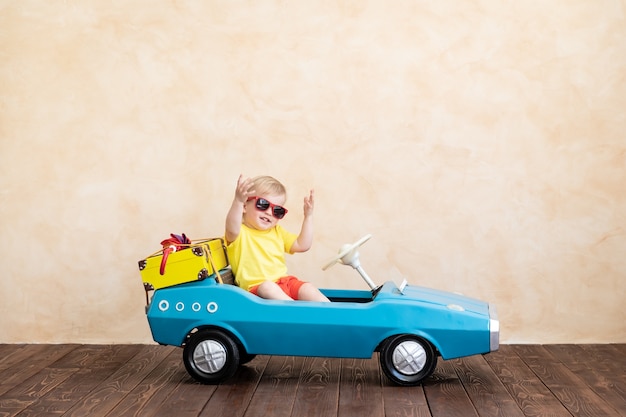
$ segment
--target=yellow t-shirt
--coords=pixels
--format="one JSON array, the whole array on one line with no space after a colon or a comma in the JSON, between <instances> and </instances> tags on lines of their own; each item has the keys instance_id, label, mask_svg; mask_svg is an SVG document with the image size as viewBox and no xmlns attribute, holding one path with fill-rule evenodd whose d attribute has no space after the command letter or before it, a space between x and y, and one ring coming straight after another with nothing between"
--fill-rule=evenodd
<instances>
[{"instance_id":1,"label":"yellow t-shirt","mask_svg":"<svg viewBox=\"0 0 626 417\"><path fill-rule=\"evenodd\" d=\"M287 268L284 257L284 253L290 253L291 247L298 236L277 225L266 231L262 231L250 228L242 223L239 237L227 245L227 253L237 284L245 290L268 280L275 281L287 275Z\"/></svg>"}]
</instances>

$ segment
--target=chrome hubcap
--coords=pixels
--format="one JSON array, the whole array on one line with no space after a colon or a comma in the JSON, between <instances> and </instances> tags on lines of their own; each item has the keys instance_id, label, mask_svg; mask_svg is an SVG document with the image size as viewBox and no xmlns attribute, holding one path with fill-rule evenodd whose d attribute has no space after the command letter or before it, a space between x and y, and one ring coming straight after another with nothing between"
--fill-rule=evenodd
<instances>
[{"instance_id":1,"label":"chrome hubcap","mask_svg":"<svg viewBox=\"0 0 626 417\"><path fill-rule=\"evenodd\" d=\"M420 343L413 341L405 341L396 346L393 352L392 360L394 368L405 375L414 375L420 372L424 367L426 363L426 353L423 347Z\"/></svg>"},{"instance_id":2,"label":"chrome hubcap","mask_svg":"<svg viewBox=\"0 0 626 417\"><path fill-rule=\"evenodd\" d=\"M201 371L207 373L215 373L221 370L226 365L227 353L225 347L217 341L211 340L206 340L199 343L194 350L193 355L193 360L197 368Z\"/></svg>"}]
</instances>

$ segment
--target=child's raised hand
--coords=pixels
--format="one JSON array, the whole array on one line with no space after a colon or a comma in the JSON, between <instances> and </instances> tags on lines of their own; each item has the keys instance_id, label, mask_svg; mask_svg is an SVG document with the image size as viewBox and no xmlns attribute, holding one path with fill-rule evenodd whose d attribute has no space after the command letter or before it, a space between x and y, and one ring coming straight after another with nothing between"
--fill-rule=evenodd
<instances>
[{"instance_id":1,"label":"child's raised hand","mask_svg":"<svg viewBox=\"0 0 626 417\"><path fill-rule=\"evenodd\" d=\"M308 216L313 214L314 206L314 190L312 189L311 188L309 196L305 197L304 200L304 216Z\"/></svg>"},{"instance_id":2,"label":"child's raised hand","mask_svg":"<svg viewBox=\"0 0 626 417\"><path fill-rule=\"evenodd\" d=\"M236 200L242 203L245 203L249 197L254 196L255 192L252 188L253 186L252 179L249 178L243 179L243 175L240 175L238 179L237 184L235 195Z\"/></svg>"}]
</instances>

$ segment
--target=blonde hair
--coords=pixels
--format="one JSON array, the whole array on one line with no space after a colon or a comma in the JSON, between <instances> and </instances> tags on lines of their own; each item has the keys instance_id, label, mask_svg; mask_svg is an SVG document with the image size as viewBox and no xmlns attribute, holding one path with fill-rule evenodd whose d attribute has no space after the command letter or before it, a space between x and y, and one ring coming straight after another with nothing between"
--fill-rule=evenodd
<instances>
[{"instance_id":1,"label":"blonde hair","mask_svg":"<svg viewBox=\"0 0 626 417\"><path fill-rule=\"evenodd\" d=\"M272 195L284 195L286 200L287 194L286 189L283 184L274 178L270 176L257 176L252 179L254 191L259 195L267 194Z\"/></svg>"}]
</instances>

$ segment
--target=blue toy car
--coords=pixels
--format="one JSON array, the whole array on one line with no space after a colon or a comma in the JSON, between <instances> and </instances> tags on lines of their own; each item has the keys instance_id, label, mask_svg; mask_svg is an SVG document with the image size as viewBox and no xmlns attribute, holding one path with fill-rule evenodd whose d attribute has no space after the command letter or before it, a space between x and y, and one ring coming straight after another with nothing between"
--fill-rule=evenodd
<instances>
[{"instance_id":1,"label":"blue toy car","mask_svg":"<svg viewBox=\"0 0 626 417\"><path fill-rule=\"evenodd\" d=\"M251 360L256 354L348 358L370 358L378 351L382 370L391 381L404 386L418 385L434 371L438 356L449 359L497 351L499 344L499 324L494 307L488 303L456 294L406 284L406 280L399 286L389 281L377 288L361 267L357 248L372 236L368 235L351 245L345 245L337 256L324 269L338 262L354 267L369 285L372 290L321 289L332 303L265 300L235 286L221 283L211 278L156 290L146 310L153 338L157 343L184 347L183 361L188 372L197 381L210 384L219 383L233 376L239 366Z\"/></svg>"}]
</instances>

